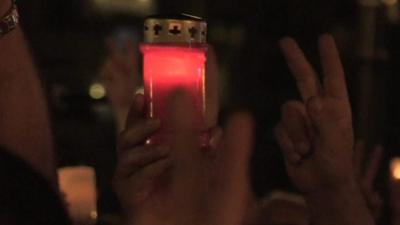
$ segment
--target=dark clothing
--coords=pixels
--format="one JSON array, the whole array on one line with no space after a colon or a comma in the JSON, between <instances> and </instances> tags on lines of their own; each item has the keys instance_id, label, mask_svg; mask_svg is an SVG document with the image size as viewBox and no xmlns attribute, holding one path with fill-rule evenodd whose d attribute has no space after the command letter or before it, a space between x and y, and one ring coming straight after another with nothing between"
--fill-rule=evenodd
<instances>
[{"instance_id":1,"label":"dark clothing","mask_svg":"<svg viewBox=\"0 0 400 225\"><path fill-rule=\"evenodd\" d=\"M58 194L53 189L44 177L43 177L29 165L21 159L0 148L0 225L65 225L70 224L65 208Z\"/></svg>"}]
</instances>

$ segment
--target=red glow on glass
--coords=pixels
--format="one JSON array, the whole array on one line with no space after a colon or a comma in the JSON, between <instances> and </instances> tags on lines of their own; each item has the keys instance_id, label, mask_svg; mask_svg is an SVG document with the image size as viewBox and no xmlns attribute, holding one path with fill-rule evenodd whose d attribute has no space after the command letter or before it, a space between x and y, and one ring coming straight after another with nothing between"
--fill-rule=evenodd
<instances>
[{"instance_id":1,"label":"red glow on glass","mask_svg":"<svg viewBox=\"0 0 400 225\"><path fill-rule=\"evenodd\" d=\"M162 121L162 127L158 134L162 136L162 133L168 132L169 122L167 119L167 102L169 97L175 90L180 89L185 91L192 97L196 110L196 117L199 118L199 131L204 129L205 99L205 76L206 48L200 48L178 47L168 46L142 45L141 48L143 55L144 65L143 69L144 74L145 94L147 112L147 116L158 118Z\"/></svg>"}]
</instances>

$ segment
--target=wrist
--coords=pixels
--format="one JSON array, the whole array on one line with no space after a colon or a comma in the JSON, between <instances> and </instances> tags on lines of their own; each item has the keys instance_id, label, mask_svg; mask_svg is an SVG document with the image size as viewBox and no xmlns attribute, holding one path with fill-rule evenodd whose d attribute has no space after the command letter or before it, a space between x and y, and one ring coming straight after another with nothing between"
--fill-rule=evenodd
<instances>
[{"instance_id":1,"label":"wrist","mask_svg":"<svg viewBox=\"0 0 400 225\"><path fill-rule=\"evenodd\" d=\"M328 225L343 224L350 225L357 224L372 225L374 220L373 219L359 185L355 180L353 182L342 186L319 191L306 196L306 199L309 206L311 216L313 219L315 224L321 224L323 223Z\"/></svg>"}]
</instances>

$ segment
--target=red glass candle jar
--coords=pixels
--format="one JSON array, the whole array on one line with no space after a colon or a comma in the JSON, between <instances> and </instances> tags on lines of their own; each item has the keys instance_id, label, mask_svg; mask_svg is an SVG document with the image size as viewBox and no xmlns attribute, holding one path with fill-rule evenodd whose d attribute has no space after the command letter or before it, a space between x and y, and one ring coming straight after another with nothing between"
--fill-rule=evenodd
<instances>
[{"instance_id":1,"label":"red glass candle jar","mask_svg":"<svg viewBox=\"0 0 400 225\"><path fill-rule=\"evenodd\" d=\"M184 15L166 17L154 16L147 18L145 24L145 40L141 47L141 51L143 55L143 74L145 97L146 113L149 118L159 118L162 124L160 130L147 141L150 143L162 143L170 132L170 123L167 116L167 106L168 100L172 93L177 90L185 91L192 100L196 110L195 118L198 118L196 125L201 139L202 145L208 145L208 135L205 124L206 100L205 86L206 54L207 49L206 40L206 32L207 26L204 20L196 17Z\"/></svg>"}]
</instances>

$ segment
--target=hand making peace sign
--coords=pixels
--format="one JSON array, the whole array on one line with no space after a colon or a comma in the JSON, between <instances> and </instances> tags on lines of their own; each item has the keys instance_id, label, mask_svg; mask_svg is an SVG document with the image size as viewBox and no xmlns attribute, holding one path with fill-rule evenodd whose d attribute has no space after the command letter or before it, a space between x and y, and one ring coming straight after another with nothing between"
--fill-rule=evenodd
<instances>
[{"instance_id":1,"label":"hand making peace sign","mask_svg":"<svg viewBox=\"0 0 400 225\"><path fill-rule=\"evenodd\" d=\"M343 185L353 185L355 180L353 164L353 148L354 142L351 111L343 68L339 56L334 39L329 35L322 35L319 40L319 48L324 77L322 83L314 70L295 41L290 38L281 39L280 46L290 69L295 79L303 101L291 101L282 106L282 118L276 129L276 138L284 153L288 172L292 180L299 189L307 194L325 188L333 188Z\"/></svg>"}]
</instances>

